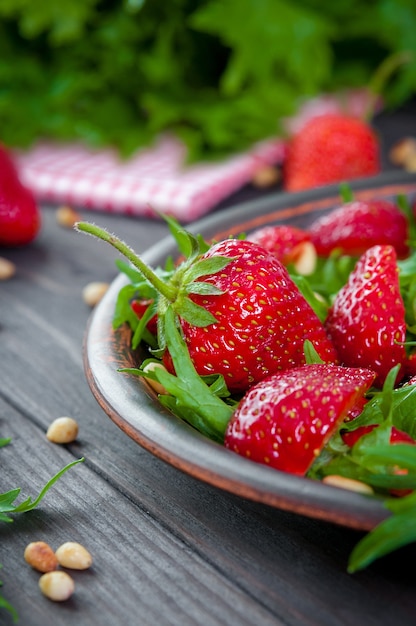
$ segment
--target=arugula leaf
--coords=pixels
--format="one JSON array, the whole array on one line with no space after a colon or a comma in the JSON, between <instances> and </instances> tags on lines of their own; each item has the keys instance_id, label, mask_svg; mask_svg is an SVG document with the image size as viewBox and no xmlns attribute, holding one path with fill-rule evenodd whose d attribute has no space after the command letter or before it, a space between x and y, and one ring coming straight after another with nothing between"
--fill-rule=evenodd
<instances>
[{"instance_id":1,"label":"arugula leaf","mask_svg":"<svg viewBox=\"0 0 416 626\"><path fill-rule=\"evenodd\" d=\"M17 488L4 493L0 493L0 522L13 522L13 518L10 517L10 513L22 513L27 512L33 509L38 505L49 490L62 475L71 468L84 461L83 457L68 464L53 476L42 489L37 497L33 501L30 496L23 502L18 505L13 504L18 496L19 496L21 489ZM18 622L18 614L14 607L0 594L0 607L8 611L12 616L14 622ZM1 441L10 441L3 438ZM0 580L0 587L2 583Z\"/></svg>"},{"instance_id":2,"label":"arugula leaf","mask_svg":"<svg viewBox=\"0 0 416 626\"><path fill-rule=\"evenodd\" d=\"M68 464L51 478L42 489L34 501L30 496L23 502L18 505L13 504L20 493L20 488L13 489L0 495L0 521L9 522L14 521L9 516L10 513L20 513L27 512L33 509L38 505L45 495L57 480L68 470L79 463L84 461L83 457Z\"/></svg>"},{"instance_id":3,"label":"arugula leaf","mask_svg":"<svg viewBox=\"0 0 416 626\"><path fill-rule=\"evenodd\" d=\"M416 541L416 526L414 522L416 515L416 492L398 499L390 499L384 502L386 507L392 511L395 515L388 517L373 530L366 535L355 547L350 556L348 564L348 572L353 573L366 567L375 560L390 553L399 548Z\"/></svg>"},{"instance_id":4,"label":"arugula leaf","mask_svg":"<svg viewBox=\"0 0 416 626\"><path fill-rule=\"evenodd\" d=\"M175 316L172 307L168 307L165 316L165 325L166 339L176 372L180 372L180 378L169 373L164 368L156 368L149 372L144 372L143 369L125 368L119 371L139 376L143 376L158 381L170 395L159 395L159 401L176 415L185 420L206 436L222 444L225 430L234 409L220 398L218 391L221 390L221 396L229 395L226 389L224 380L209 379L203 380L196 372L185 343L176 324ZM212 381L213 389L206 383ZM142 363L142 368L147 364Z\"/></svg>"}]
</instances>

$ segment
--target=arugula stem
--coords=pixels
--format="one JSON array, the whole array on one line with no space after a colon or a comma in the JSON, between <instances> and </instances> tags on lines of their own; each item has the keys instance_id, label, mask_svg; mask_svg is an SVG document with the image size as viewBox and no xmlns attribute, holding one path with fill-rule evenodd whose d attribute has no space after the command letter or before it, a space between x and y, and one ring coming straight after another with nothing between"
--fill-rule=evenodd
<instances>
[{"instance_id":1,"label":"arugula stem","mask_svg":"<svg viewBox=\"0 0 416 626\"><path fill-rule=\"evenodd\" d=\"M176 299L177 294L177 290L160 279L154 271L142 261L135 251L115 235L108 232L107 230L89 222L77 222L74 227L77 230L91 235L111 245L130 261L143 275L156 290L169 301L173 303Z\"/></svg>"},{"instance_id":2,"label":"arugula stem","mask_svg":"<svg viewBox=\"0 0 416 626\"><path fill-rule=\"evenodd\" d=\"M399 51L391 54L381 63L374 73L369 84L369 89L370 97L363 119L367 120L374 115L375 104L385 88L388 81L395 72L403 65L411 62L414 57L412 51Z\"/></svg>"},{"instance_id":3,"label":"arugula stem","mask_svg":"<svg viewBox=\"0 0 416 626\"><path fill-rule=\"evenodd\" d=\"M169 349L176 371L180 373L180 377L175 377L160 371L159 374L163 380L162 384L166 384L169 389L179 394L182 402L195 412L195 421L201 418L206 428L210 429L223 441L224 433L234 410L222 400L214 395L209 388L197 373L190 357L186 346L175 324L174 313L170 307L166 312L166 331L170 339Z\"/></svg>"}]
</instances>

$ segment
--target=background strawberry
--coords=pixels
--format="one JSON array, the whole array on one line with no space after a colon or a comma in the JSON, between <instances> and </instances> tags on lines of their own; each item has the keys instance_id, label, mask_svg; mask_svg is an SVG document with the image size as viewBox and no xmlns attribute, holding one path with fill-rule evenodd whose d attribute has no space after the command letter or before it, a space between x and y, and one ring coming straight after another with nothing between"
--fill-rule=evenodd
<instances>
[{"instance_id":1,"label":"background strawberry","mask_svg":"<svg viewBox=\"0 0 416 626\"><path fill-rule=\"evenodd\" d=\"M240 455L262 464L270 465L276 469L299 475L306 473L329 439L345 418L349 410L370 387L375 375L372 371L364 369L346 368L334 365L317 364L302 366L273 375L251 388L241 401L228 425L224 440L225 446Z\"/></svg>"},{"instance_id":2,"label":"background strawberry","mask_svg":"<svg viewBox=\"0 0 416 626\"><path fill-rule=\"evenodd\" d=\"M288 141L287 152L283 167L283 186L288 191L298 191L332 183L378 174L381 170L380 159L380 147L378 138L374 130L365 122L357 118L347 115L332 113L313 117Z\"/></svg>"},{"instance_id":3,"label":"background strawberry","mask_svg":"<svg viewBox=\"0 0 416 626\"><path fill-rule=\"evenodd\" d=\"M398 258L405 258L409 253L408 241L409 237L409 226L407 218L395 203L381 199L376 200L347 202L313 222L309 230L312 241L319 255L328 256L334 249L338 249L344 254L358 256L362 254L369 248L378 244L389 244L395 247Z\"/></svg>"},{"instance_id":4,"label":"background strawberry","mask_svg":"<svg viewBox=\"0 0 416 626\"><path fill-rule=\"evenodd\" d=\"M23 185L20 181L17 170L10 156L5 148L0 145L0 245L9 246L15 246L29 244L37 235L41 226L41 216L33 195L30 190Z\"/></svg>"},{"instance_id":5,"label":"background strawberry","mask_svg":"<svg viewBox=\"0 0 416 626\"><path fill-rule=\"evenodd\" d=\"M340 360L344 365L366 367L373 369L378 374L377 385L382 384L391 368L397 364L404 364L406 360L405 348L402 344L406 337L405 309L399 286L397 256L394 248L388 245L371 247L359 259L347 283L338 293L329 311L325 324L327 331L337 350Z\"/></svg>"}]
</instances>

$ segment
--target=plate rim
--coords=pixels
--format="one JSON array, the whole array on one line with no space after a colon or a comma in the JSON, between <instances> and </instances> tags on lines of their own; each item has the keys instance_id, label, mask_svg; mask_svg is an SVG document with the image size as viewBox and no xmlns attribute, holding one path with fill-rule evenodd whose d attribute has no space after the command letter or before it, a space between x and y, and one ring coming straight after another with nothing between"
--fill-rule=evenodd
<instances>
[{"instance_id":1,"label":"plate rim","mask_svg":"<svg viewBox=\"0 0 416 626\"><path fill-rule=\"evenodd\" d=\"M93 395L107 416L128 436L155 456L181 471L223 491L282 510L360 530L370 530L390 514L381 501L363 494L342 489L307 478L291 475L240 457L233 452L203 436L188 424L176 417L158 403L156 395L144 380L120 373L118 367L134 366L134 356L129 345L130 331L125 327L113 331L112 318L117 292L128 279L120 273L110 285L109 289L90 315L84 335L83 346L83 361L86 378ZM320 202L323 210L340 198L338 184L290 195L278 191L263 198L246 201L212 214L186 227L191 232L210 238L228 231L227 223L238 217L239 223L258 225L269 220L271 214L274 219L287 219L288 212L299 215L312 203ZM401 172L393 172L388 175L362 179L349 183L358 198L374 193L375 188L393 193L398 186L408 192L416 192L416 176ZM177 250L173 237L169 234L140 256L148 263L155 265Z\"/></svg>"}]
</instances>

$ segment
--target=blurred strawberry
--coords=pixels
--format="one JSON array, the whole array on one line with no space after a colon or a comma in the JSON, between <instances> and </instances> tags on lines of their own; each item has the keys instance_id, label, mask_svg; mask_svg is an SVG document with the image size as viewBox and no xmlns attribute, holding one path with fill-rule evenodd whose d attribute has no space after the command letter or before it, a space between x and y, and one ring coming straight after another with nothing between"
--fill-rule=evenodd
<instances>
[{"instance_id":1,"label":"blurred strawberry","mask_svg":"<svg viewBox=\"0 0 416 626\"><path fill-rule=\"evenodd\" d=\"M359 256L372 246L380 244L389 244L395 247L398 258L405 258L409 253L409 226L406 216L395 203L384 199L375 199L364 201L356 200L342 204L328 215L322 216L312 223L310 229L311 239L319 255L328 256L333 250L338 249L344 254Z\"/></svg>"},{"instance_id":2,"label":"blurred strawberry","mask_svg":"<svg viewBox=\"0 0 416 626\"><path fill-rule=\"evenodd\" d=\"M41 223L41 219L40 212L31 191L22 184L19 178L17 169L11 157L6 149L0 145L0 245L7 246L16 246L28 244L36 237L40 229Z\"/></svg>"},{"instance_id":3,"label":"blurred strawberry","mask_svg":"<svg viewBox=\"0 0 416 626\"><path fill-rule=\"evenodd\" d=\"M355 117L337 113L330 113L311 118L288 142L287 153L283 169L283 186L288 191L298 191L347 180L379 174L381 168L380 161L380 147L378 137L369 124Z\"/></svg>"}]
</instances>

